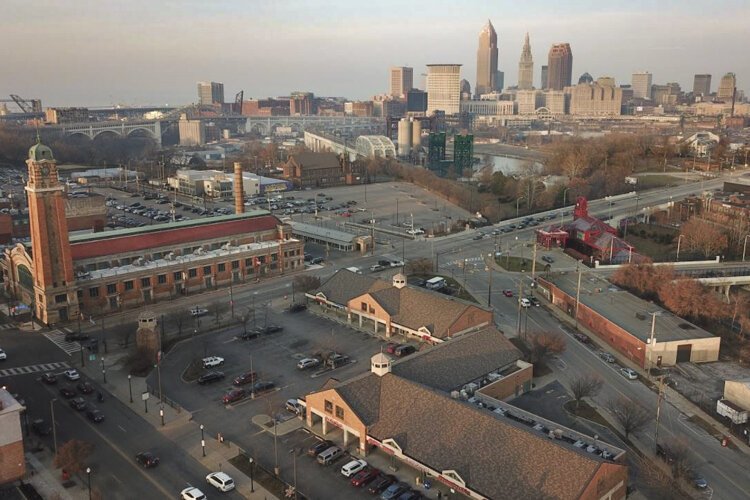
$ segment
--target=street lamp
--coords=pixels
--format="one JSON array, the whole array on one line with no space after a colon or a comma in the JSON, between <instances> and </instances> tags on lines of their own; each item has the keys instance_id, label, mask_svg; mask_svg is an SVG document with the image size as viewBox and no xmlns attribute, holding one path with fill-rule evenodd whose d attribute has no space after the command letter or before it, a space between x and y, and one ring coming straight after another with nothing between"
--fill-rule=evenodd
<instances>
[{"instance_id":1,"label":"street lamp","mask_svg":"<svg viewBox=\"0 0 750 500\"><path fill-rule=\"evenodd\" d=\"M564 216L567 197L567 193L570 189L570 187L564 189L563 194L563 204L560 215L561 215L561 226L563 226L564 222Z\"/></svg>"},{"instance_id":2,"label":"street lamp","mask_svg":"<svg viewBox=\"0 0 750 500\"><path fill-rule=\"evenodd\" d=\"M88 466L86 470L88 481L88 492L89 500L91 500L92 496L91 495L91 468L89 467Z\"/></svg>"},{"instance_id":3,"label":"street lamp","mask_svg":"<svg viewBox=\"0 0 750 500\"><path fill-rule=\"evenodd\" d=\"M296 465L296 448L294 448L289 451L293 458L293 483L294 495L294 499L297 499L297 486Z\"/></svg>"},{"instance_id":4,"label":"street lamp","mask_svg":"<svg viewBox=\"0 0 750 500\"><path fill-rule=\"evenodd\" d=\"M129 391L129 399L130 403L133 403L132 387L132 383L131 378L132 378L131 374L128 374L127 379L128 377Z\"/></svg>"},{"instance_id":5,"label":"street lamp","mask_svg":"<svg viewBox=\"0 0 750 500\"><path fill-rule=\"evenodd\" d=\"M519 216L519 205L520 201L525 199L525 196L520 196L516 201L516 218L520 217Z\"/></svg>"},{"instance_id":6,"label":"street lamp","mask_svg":"<svg viewBox=\"0 0 750 500\"><path fill-rule=\"evenodd\" d=\"M204 457L206 456L205 447L204 430L204 426L202 423L200 426L201 435L201 439L202 455Z\"/></svg>"},{"instance_id":7,"label":"street lamp","mask_svg":"<svg viewBox=\"0 0 750 500\"><path fill-rule=\"evenodd\" d=\"M254 491L254 482L253 475L254 465L254 461L252 457L249 457L250 474L251 488L251 493L255 492Z\"/></svg>"},{"instance_id":8,"label":"street lamp","mask_svg":"<svg viewBox=\"0 0 750 500\"><path fill-rule=\"evenodd\" d=\"M678 243L676 257L676 261L679 261L679 257L681 245L681 241L684 236L683 234L680 234L678 238Z\"/></svg>"},{"instance_id":9,"label":"street lamp","mask_svg":"<svg viewBox=\"0 0 750 500\"><path fill-rule=\"evenodd\" d=\"M743 249L742 262L746 261L745 260L746 251L747 245L747 240L749 236L750 238L750 234L746 234L744 238Z\"/></svg>"},{"instance_id":10,"label":"street lamp","mask_svg":"<svg viewBox=\"0 0 750 500\"><path fill-rule=\"evenodd\" d=\"M104 362L105 362L105 358L103 357L101 357L101 365L103 377L103 383L106 384L107 382L106 374L106 370Z\"/></svg>"}]
</instances>

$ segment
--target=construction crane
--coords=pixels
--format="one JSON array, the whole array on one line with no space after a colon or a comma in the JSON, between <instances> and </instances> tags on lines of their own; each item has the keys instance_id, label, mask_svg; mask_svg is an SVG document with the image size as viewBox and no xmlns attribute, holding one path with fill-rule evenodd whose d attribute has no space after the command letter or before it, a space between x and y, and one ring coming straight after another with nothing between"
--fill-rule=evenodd
<instances>
[{"instance_id":1,"label":"construction crane","mask_svg":"<svg viewBox=\"0 0 750 500\"><path fill-rule=\"evenodd\" d=\"M37 99L23 99L17 95L11 94L9 99L0 99L0 102L13 102L20 108L21 112L26 113L41 113L42 109L41 100Z\"/></svg>"}]
</instances>

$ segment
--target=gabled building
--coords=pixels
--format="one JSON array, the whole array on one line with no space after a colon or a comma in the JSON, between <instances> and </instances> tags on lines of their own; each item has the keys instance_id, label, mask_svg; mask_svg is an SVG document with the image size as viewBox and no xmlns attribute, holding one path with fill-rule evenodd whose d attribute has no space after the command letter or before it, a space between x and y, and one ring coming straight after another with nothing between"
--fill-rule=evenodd
<instances>
[{"instance_id":1,"label":"gabled building","mask_svg":"<svg viewBox=\"0 0 750 500\"><path fill-rule=\"evenodd\" d=\"M309 187L321 187L342 185L346 183L345 171L343 167L341 159L335 153L327 152L306 152L295 154L290 156L286 164L283 165L283 177L293 182L295 186L302 188Z\"/></svg>"},{"instance_id":2,"label":"gabled building","mask_svg":"<svg viewBox=\"0 0 750 500\"><path fill-rule=\"evenodd\" d=\"M391 283L343 269L336 273L317 290L307 294L319 307L345 317L348 323L355 324L361 329L372 330L376 333L384 333L388 336L399 334L409 337L415 337L431 343L437 343L480 327L493 325L493 312L466 301L423 289L406 285L406 278L401 274L395 275Z\"/></svg>"}]
</instances>

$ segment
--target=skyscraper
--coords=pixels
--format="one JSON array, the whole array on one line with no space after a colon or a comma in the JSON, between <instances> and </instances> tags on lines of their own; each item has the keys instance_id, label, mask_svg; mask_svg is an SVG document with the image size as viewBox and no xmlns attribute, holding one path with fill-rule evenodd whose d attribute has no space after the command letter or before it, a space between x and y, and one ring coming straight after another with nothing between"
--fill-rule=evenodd
<instances>
[{"instance_id":1,"label":"skyscraper","mask_svg":"<svg viewBox=\"0 0 750 500\"><path fill-rule=\"evenodd\" d=\"M633 98L651 99L652 74L651 73L645 71L633 73L631 82L633 90Z\"/></svg>"},{"instance_id":2,"label":"skyscraper","mask_svg":"<svg viewBox=\"0 0 750 500\"><path fill-rule=\"evenodd\" d=\"M413 88L413 68L409 67L390 67L390 80L389 93L391 96L398 97L405 96L408 91Z\"/></svg>"},{"instance_id":3,"label":"skyscraper","mask_svg":"<svg viewBox=\"0 0 750 500\"><path fill-rule=\"evenodd\" d=\"M547 88L554 90L563 90L565 86L570 86L572 81L572 66L573 58L571 48L568 43L559 43L553 45L550 50L548 60L548 71Z\"/></svg>"},{"instance_id":4,"label":"skyscraper","mask_svg":"<svg viewBox=\"0 0 750 500\"><path fill-rule=\"evenodd\" d=\"M428 64L427 87L428 101L427 112L428 116L437 110L441 110L447 115L458 114L460 107L460 64Z\"/></svg>"},{"instance_id":5,"label":"skyscraper","mask_svg":"<svg viewBox=\"0 0 750 500\"><path fill-rule=\"evenodd\" d=\"M694 96L706 96L710 95L711 82L712 74L695 74L694 79L693 92Z\"/></svg>"},{"instance_id":6,"label":"skyscraper","mask_svg":"<svg viewBox=\"0 0 750 500\"><path fill-rule=\"evenodd\" d=\"M720 81L717 93L717 97L723 100L730 101L733 97L736 85L736 77L734 73L729 72L724 75Z\"/></svg>"},{"instance_id":7,"label":"skyscraper","mask_svg":"<svg viewBox=\"0 0 750 500\"><path fill-rule=\"evenodd\" d=\"M199 104L203 105L224 104L224 88L223 83L215 82L198 82L197 86L198 92Z\"/></svg>"},{"instance_id":8,"label":"skyscraper","mask_svg":"<svg viewBox=\"0 0 750 500\"><path fill-rule=\"evenodd\" d=\"M477 96L489 93L497 89L496 76L497 78L498 61L497 35L491 22L489 20L483 28L479 36L479 42L477 54L477 79L475 87L475 93Z\"/></svg>"},{"instance_id":9,"label":"skyscraper","mask_svg":"<svg viewBox=\"0 0 750 500\"><path fill-rule=\"evenodd\" d=\"M519 64L518 89L523 90L527 90L533 88L533 61L528 33L526 33Z\"/></svg>"},{"instance_id":10,"label":"skyscraper","mask_svg":"<svg viewBox=\"0 0 750 500\"><path fill-rule=\"evenodd\" d=\"M542 65L541 68L541 78L540 87L542 90L546 90L548 88L547 83L548 85L548 66L546 65Z\"/></svg>"}]
</instances>

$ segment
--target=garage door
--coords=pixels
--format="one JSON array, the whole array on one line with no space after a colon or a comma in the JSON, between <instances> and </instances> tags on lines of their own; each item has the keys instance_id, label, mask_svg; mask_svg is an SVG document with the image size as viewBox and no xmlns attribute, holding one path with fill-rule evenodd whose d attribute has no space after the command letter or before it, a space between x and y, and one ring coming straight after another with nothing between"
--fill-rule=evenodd
<instances>
[{"instance_id":1,"label":"garage door","mask_svg":"<svg viewBox=\"0 0 750 500\"><path fill-rule=\"evenodd\" d=\"M691 351L692 347L691 343L686 345L678 345L677 350L677 357L676 359L677 363L684 362L689 362L691 358Z\"/></svg>"}]
</instances>

